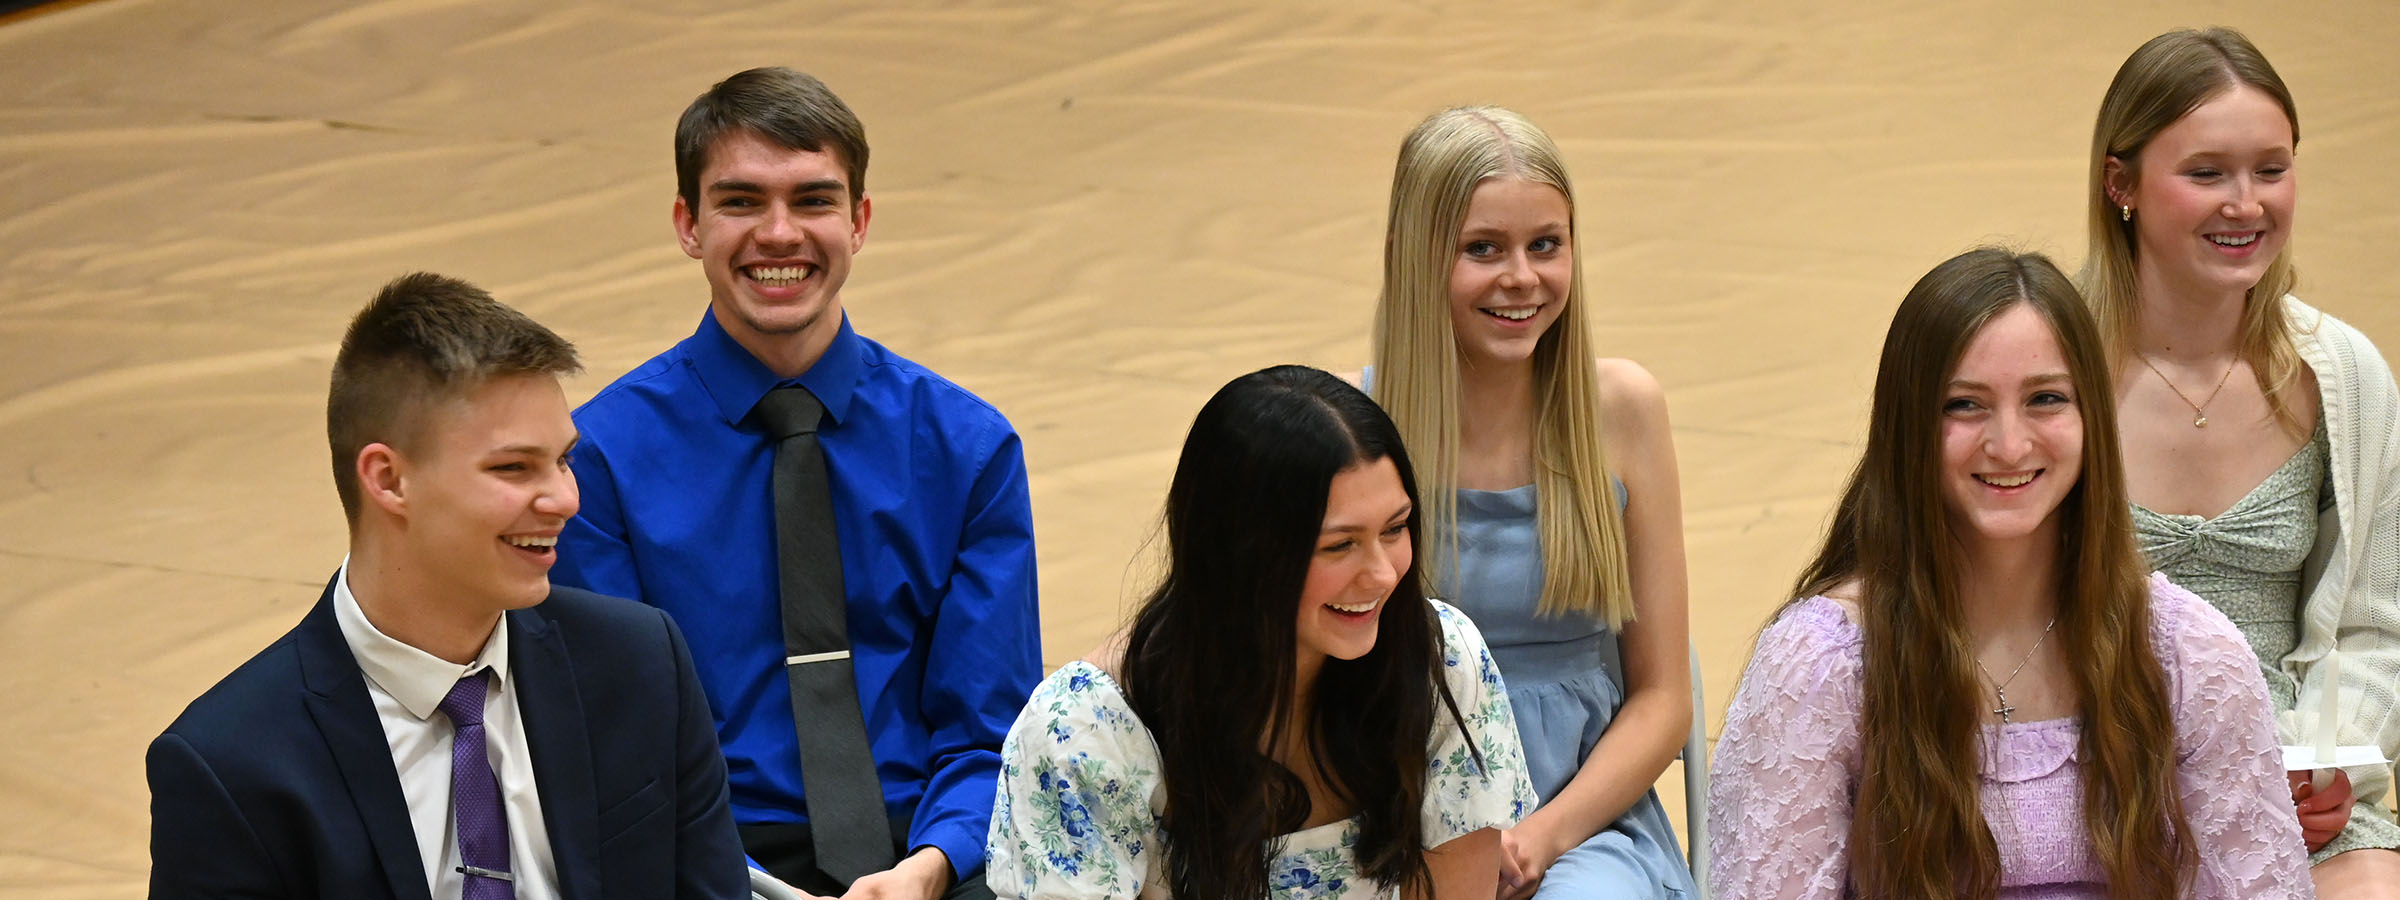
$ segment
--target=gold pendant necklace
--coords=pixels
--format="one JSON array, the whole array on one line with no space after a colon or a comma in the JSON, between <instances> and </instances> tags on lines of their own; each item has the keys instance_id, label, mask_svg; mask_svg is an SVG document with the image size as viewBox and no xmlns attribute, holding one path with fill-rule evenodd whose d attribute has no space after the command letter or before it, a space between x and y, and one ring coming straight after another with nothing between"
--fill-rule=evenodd
<instances>
[{"instance_id":1,"label":"gold pendant necklace","mask_svg":"<svg viewBox=\"0 0 2400 900\"><path fill-rule=\"evenodd\" d=\"M2206 428L2208 423L2204 408L2217 397L2229 379L2232 369L2238 364L2239 356L2229 363L2218 384L2203 401L2195 403L2144 354L2137 354L2148 368L2155 374L2184 402L2193 409L2195 416L2193 423L2194 428Z\"/></svg>"}]
</instances>

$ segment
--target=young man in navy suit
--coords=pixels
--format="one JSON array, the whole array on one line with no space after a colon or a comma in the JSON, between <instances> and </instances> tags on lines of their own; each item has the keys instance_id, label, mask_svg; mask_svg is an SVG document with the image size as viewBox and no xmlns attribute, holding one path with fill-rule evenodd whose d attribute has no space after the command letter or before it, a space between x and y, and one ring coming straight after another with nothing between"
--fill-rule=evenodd
<instances>
[{"instance_id":1,"label":"young man in navy suit","mask_svg":"<svg viewBox=\"0 0 2400 900\"><path fill-rule=\"evenodd\" d=\"M350 525L350 555L302 623L202 695L150 746L146 765L153 798L151 897L578 898L747 898L747 877L710 712L679 630L657 609L549 584L558 533L580 504L568 457L577 437L558 378L580 368L572 345L468 283L419 273L392 282L354 320L334 364L327 416L335 479Z\"/></svg>"}]
</instances>

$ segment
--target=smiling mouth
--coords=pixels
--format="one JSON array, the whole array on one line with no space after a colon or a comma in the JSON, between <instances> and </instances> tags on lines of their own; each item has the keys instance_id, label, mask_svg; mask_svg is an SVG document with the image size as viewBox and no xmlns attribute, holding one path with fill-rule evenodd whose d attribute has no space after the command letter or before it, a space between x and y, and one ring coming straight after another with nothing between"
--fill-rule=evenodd
<instances>
[{"instance_id":1,"label":"smiling mouth","mask_svg":"<svg viewBox=\"0 0 2400 900\"><path fill-rule=\"evenodd\" d=\"M1528 320L1535 316L1541 309L1540 304L1531 306L1507 307L1489 307L1479 308L1479 311L1491 316L1506 320L1519 322Z\"/></svg>"},{"instance_id":2,"label":"smiling mouth","mask_svg":"<svg viewBox=\"0 0 2400 900\"><path fill-rule=\"evenodd\" d=\"M501 541L521 551L537 557L548 558L556 554L557 535L503 535Z\"/></svg>"},{"instance_id":3,"label":"smiling mouth","mask_svg":"<svg viewBox=\"0 0 2400 900\"><path fill-rule=\"evenodd\" d=\"M1344 617L1363 617L1373 613L1381 606L1383 600L1376 600L1358 604L1336 604L1332 603L1324 604L1325 607Z\"/></svg>"},{"instance_id":4,"label":"smiling mouth","mask_svg":"<svg viewBox=\"0 0 2400 900\"><path fill-rule=\"evenodd\" d=\"M2242 247L2251 245L2259 239L2262 233L2255 232L2240 236L2226 235L2209 235L2207 239L2219 246L2228 247Z\"/></svg>"},{"instance_id":5,"label":"smiling mouth","mask_svg":"<svg viewBox=\"0 0 2400 900\"><path fill-rule=\"evenodd\" d=\"M2036 469L2028 472L2004 475L1995 475L1975 474L1971 476L1980 483L1997 488L2012 488L2024 486L2039 477L2046 470Z\"/></svg>"},{"instance_id":6,"label":"smiling mouth","mask_svg":"<svg viewBox=\"0 0 2400 900\"><path fill-rule=\"evenodd\" d=\"M762 285L770 287L788 287L798 284L816 271L814 265L800 264L784 266L747 266L742 269L743 273L752 280Z\"/></svg>"}]
</instances>

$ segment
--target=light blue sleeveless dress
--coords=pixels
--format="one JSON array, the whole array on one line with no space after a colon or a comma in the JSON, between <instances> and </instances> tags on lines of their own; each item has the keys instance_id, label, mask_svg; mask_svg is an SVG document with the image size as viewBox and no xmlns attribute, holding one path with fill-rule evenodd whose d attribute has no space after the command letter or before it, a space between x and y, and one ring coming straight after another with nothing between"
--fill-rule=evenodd
<instances>
[{"instance_id":1,"label":"light blue sleeveless dress","mask_svg":"<svg viewBox=\"0 0 2400 900\"><path fill-rule=\"evenodd\" d=\"M1616 634L1591 615L1538 616L1544 572L1535 520L1537 496L1533 485L1502 491L1459 490L1457 505L1457 559L1443 568L1439 595L1466 612L1483 632L1505 681L1534 790L1546 805L1574 776L1625 701ZM1668 817L1654 791L1646 792L1617 822L1559 858L1546 874L1536 896L1540 900L1596 898L1680 898L1697 892ZM1614 482L1620 507L1627 501L1623 483Z\"/></svg>"}]
</instances>

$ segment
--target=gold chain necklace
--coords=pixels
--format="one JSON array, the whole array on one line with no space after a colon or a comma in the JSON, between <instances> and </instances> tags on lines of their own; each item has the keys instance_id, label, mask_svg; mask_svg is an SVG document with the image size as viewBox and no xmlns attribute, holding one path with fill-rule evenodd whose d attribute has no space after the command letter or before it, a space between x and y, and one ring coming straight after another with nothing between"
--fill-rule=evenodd
<instances>
[{"instance_id":1,"label":"gold chain necklace","mask_svg":"<svg viewBox=\"0 0 2400 900\"><path fill-rule=\"evenodd\" d=\"M2194 410L2195 416L2193 423L2194 428L2205 428L2208 423L2204 408L2217 397L2229 379L2232 369L2238 365L2239 359L2238 355L2228 365L2218 384L2203 401L2195 403L2144 354L2137 354L2148 368L2152 371L2184 402Z\"/></svg>"},{"instance_id":2,"label":"gold chain necklace","mask_svg":"<svg viewBox=\"0 0 2400 900\"><path fill-rule=\"evenodd\" d=\"M2046 626L2042 634L2033 647L2023 657L2007 679L2001 680L1993 679L1988 669L1983 666L1978 656L1974 661L1986 680L1992 684L1998 699L1998 704L1992 711L2001 717L2004 724L2010 723L2015 709L2008 702L2004 691L2046 641L2056 621L2055 615Z\"/></svg>"}]
</instances>

